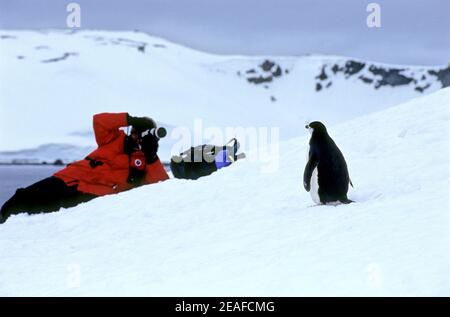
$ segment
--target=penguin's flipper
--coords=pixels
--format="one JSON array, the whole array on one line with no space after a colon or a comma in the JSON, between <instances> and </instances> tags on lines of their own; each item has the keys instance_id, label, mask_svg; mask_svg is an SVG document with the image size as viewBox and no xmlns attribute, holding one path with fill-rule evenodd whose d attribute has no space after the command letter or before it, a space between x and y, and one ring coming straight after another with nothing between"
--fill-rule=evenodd
<instances>
[{"instance_id":1,"label":"penguin's flipper","mask_svg":"<svg viewBox=\"0 0 450 317\"><path fill-rule=\"evenodd\" d=\"M308 161L305 167L303 177L303 184L306 191L309 192L311 187L311 178L314 170L317 166L319 162L317 156L314 151L310 148L308 159Z\"/></svg>"}]
</instances>

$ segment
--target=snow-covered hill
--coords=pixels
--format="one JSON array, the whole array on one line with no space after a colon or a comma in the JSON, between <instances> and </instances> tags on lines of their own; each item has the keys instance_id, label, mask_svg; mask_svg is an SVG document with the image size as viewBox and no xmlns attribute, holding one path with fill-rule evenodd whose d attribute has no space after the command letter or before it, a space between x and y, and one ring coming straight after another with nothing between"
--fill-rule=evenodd
<instances>
[{"instance_id":1,"label":"snow-covered hill","mask_svg":"<svg viewBox=\"0 0 450 317\"><path fill-rule=\"evenodd\" d=\"M125 111L135 115L151 116L170 126L184 126L192 130L196 118L202 119L203 126L229 127L270 126L280 127L281 138L285 140L304 133L302 127L307 120L320 118L330 123L336 123L392 106L423 94L432 92L450 84L450 67L446 65L433 67L389 65L350 58L316 55L293 57L274 57L222 56L196 51L141 32L68 31L19 31L1 30L0 36L0 163L16 159L41 160L52 162L57 159L68 161L84 157L95 145L91 132L92 128L91 118L94 113ZM161 145L161 158L169 160L171 147L178 140L167 138Z\"/></svg>"},{"instance_id":2,"label":"snow-covered hill","mask_svg":"<svg viewBox=\"0 0 450 317\"><path fill-rule=\"evenodd\" d=\"M301 177L305 162L308 138L300 137L281 143L279 170L268 173L263 162L241 161L208 177L193 181L171 180L112 196L104 197L59 213L31 216L21 215L12 217L0 229L0 295L116 295L229 296L368 295L450 295L450 160L450 87L434 93L388 109L335 125L328 125L329 132L345 155L355 187L348 196L357 203L337 206L314 206L308 193L303 190Z\"/></svg>"}]
</instances>

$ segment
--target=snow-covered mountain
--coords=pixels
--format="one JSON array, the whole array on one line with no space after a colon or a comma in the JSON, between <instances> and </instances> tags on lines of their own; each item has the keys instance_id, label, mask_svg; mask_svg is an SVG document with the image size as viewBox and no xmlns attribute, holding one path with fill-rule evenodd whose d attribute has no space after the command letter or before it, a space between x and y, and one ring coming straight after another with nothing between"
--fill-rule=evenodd
<instances>
[{"instance_id":1,"label":"snow-covered mountain","mask_svg":"<svg viewBox=\"0 0 450 317\"><path fill-rule=\"evenodd\" d=\"M169 180L159 184L146 186L116 195L103 197L58 213L32 216L23 215L13 216L0 229L0 295L92 295L201 296L267 296L332 295L375 296L450 295L450 186L450 106L450 87L397 106L328 127L329 132L346 157L354 187L349 196L356 203L336 206L314 206L308 193L303 190L301 177L308 146L308 137L298 137L281 143L279 168L271 172L264 172L265 162L244 160L197 181Z\"/></svg>"},{"instance_id":2,"label":"snow-covered mountain","mask_svg":"<svg viewBox=\"0 0 450 317\"><path fill-rule=\"evenodd\" d=\"M435 67L390 65L343 57L314 55L293 57L241 56L221 56L193 50L141 32L68 31L21 31L1 30L0 36L0 162L9 162L15 159L52 162L58 158L66 162L84 157L95 145L92 133L91 115L100 112L114 112L125 111L131 114L150 116L171 127L184 126L193 131L195 119L201 119L203 127L280 127L281 139L286 140L304 133L302 128L305 122L314 119L335 123L389 107L450 85L450 66L444 65ZM174 135L162 141L160 155L163 160L169 160L171 147L177 141Z\"/></svg>"}]
</instances>

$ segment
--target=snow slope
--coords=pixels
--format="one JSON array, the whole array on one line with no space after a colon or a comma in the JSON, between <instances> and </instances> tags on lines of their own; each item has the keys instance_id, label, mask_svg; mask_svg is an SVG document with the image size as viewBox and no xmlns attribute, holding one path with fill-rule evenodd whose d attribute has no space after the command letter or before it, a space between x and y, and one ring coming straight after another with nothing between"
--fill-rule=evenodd
<instances>
[{"instance_id":1,"label":"snow slope","mask_svg":"<svg viewBox=\"0 0 450 317\"><path fill-rule=\"evenodd\" d=\"M308 138L300 137L281 143L279 170L265 173L264 162L241 161L208 177L195 181L170 180L156 185L147 186L113 196L104 197L58 213L32 216L16 215L0 227L0 295L56 295L245 296L353 295L357 296L450 295L450 186L450 140L450 87L434 93L391 108L335 125L329 125L329 132L345 155L355 187L348 196L357 203L337 206L314 206L308 193L303 190L301 177L305 162Z\"/></svg>"},{"instance_id":2,"label":"snow slope","mask_svg":"<svg viewBox=\"0 0 450 317\"><path fill-rule=\"evenodd\" d=\"M22 31L0 30L0 162L23 159L52 162L58 158L67 162L84 157L96 145L92 133L92 115L99 112L114 112L125 111L135 115L151 116L172 127L183 126L193 130L194 120L199 117L205 127L280 127L281 139L285 140L304 133L302 127L305 122L319 117L330 123L336 123L395 105L417 96L435 91L450 84L450 67L445 65L433 67L390 65L341 57L316 55L292 57L275 57L221 56L193 50L141 32L72 31ZM161 157L167 161L170 156L170 150L176 139L167 138L161 145Z\"/></svg>"}]
</instances>

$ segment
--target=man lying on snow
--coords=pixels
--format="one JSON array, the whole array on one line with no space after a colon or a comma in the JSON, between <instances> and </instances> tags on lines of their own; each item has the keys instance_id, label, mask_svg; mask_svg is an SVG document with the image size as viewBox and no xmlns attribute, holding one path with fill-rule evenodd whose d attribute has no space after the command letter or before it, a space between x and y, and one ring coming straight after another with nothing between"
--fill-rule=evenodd
<instances>
[{"instance_id":1,"label":"man lying on snow","mask_svg":"<svg viewBox=\"0 0 450 317\"><path fill-rule=\"evenodd\" d=\"M157 155L159 137L165 137L166 133L163 128L157 129L155 122L151 118L141 117L133 117L125 113L102 113L94 115L93 121L95 136L98 148L82 160L70 164L50 177L42 180L26 188L18 189L15 194L2 206L0 213L0 223L4 223L10 215L26 212L30 214L57 211L62 207L68 208L100 196L121 192L141 185L155 183L169 178ZM118 128L132 126L131 134L128 136Z\"/></svg>"}]
</instances>

